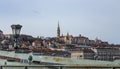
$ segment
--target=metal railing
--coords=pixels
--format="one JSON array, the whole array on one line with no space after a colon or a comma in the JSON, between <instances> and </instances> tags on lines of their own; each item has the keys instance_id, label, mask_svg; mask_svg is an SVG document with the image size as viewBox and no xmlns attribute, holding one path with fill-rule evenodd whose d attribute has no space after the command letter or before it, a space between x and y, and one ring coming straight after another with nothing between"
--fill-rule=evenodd
<instances>
[{"instance_id":1,"label":"metal railing","mask_svg":"<svg viewBox=\"0 0 120 69\"><path fill-rule=\"evenodd\" d=\"M107 66L109 67L105 66L52 66L44 65L42 66L0 66L0 69L120 69L120 66Z\"/></svg>"}]
</instances>

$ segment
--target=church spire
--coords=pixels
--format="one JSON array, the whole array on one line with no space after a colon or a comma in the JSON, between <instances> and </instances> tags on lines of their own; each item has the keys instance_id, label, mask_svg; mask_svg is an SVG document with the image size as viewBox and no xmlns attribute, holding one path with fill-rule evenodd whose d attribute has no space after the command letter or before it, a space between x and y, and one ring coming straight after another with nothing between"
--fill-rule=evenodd
<instances>
[{"instance_id":1,"label":"church spire","mask_svg":"<svg viewBox=\"0 0 120 69\"><path fill-rule=\"evenodd\" d=\"M60 37L60 31L59 20L58 22L57 33L57 37Z\"/></svg>"}]
</instances>

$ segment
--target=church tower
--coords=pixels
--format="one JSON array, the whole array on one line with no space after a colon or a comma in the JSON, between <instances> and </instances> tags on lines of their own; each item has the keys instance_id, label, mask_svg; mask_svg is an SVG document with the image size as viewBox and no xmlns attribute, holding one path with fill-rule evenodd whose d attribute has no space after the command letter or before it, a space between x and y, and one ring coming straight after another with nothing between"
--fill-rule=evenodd
<instances>
[{"instance_id":1,"label":"church tower","mask_svg":"<svg viewBox=\"0 0 120 69\"><path fill-rule=\"evenodd\" d=\"M58 22L57 33L57 37L60 37L60 31L59 20Z\"/></svg>"}]
</instances>

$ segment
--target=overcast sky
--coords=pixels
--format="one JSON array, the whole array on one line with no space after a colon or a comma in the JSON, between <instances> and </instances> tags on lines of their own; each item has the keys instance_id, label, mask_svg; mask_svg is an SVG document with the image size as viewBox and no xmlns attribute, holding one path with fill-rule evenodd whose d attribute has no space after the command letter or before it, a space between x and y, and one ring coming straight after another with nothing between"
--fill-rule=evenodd
<instances>
[{"instance_id":1,"label":"overcast sky","mask_svg":"<svg viewBox=\"0 0 120 69\"><path fill-rule=\"evenodd\" d=\"M58 22L59 20L61 31L61 33L64 35L68 34L66 33L68 32L74 36L78 36L80 34L89 38L90 39L94 39L97 37L102 40L104 41L108 41L110 43L120 44L120 30L119 32L120 26L120 0L0 0L0 29L5 33L3 34L8 34L12 33L11 27L9 27L13 24L20 24L23 26L22 29L21 33L31 35L35 37L39 36L43 36L47 37L52 36L50 37L56 36L56 30Z\"/></svg>"}]
</instances>

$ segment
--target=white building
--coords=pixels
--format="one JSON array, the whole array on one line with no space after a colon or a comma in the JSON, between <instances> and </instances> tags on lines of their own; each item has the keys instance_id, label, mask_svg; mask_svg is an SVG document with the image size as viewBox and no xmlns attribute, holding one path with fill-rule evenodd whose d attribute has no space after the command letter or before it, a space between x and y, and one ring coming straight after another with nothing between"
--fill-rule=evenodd
<instances>
[{"instance_id":1,"label":"white building","mask_svg":"<svg viewBox=\"0 0 120 69\"><path fill-rule=\"evenodd\" d=\"M116 59L120 59L120 50L119 49L111 48L93 48L95 49L91 49L95 52L95 59L98 60L103 60L112 61Z\"/></svg>"},{"instance_id":2,"label":"white building","mask_svg":"<svg viewBox=\"0 0 120 69\"><path fill-rule=\"evenodd\" d=\"M94 53L91 49L81 48L82 49L78 49L71 51L71 58L84 59L92 59L90 60L94 59Z\"/></svg>"}]
</instances>

